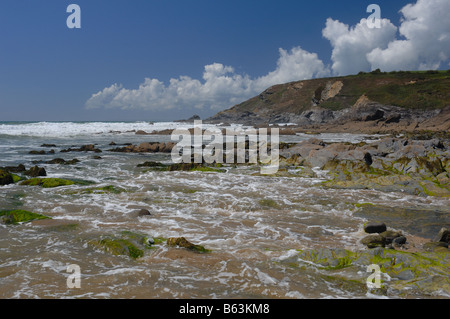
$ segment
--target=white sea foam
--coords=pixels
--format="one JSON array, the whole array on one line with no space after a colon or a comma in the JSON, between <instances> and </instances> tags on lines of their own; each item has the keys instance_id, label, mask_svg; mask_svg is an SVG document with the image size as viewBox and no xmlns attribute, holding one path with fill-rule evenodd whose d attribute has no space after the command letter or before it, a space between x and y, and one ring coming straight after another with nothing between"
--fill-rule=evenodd
<instances>
[{"instance_id":1,"label":"white sea foam","mask_svg":"<svg viewBox=\"0 0 450 319\"><path fill-rule=\"evenodd\" d=\"M64 137L89 136L97 134L130 134L134 135L136 131L141 130L145 132L156 132L169 129L186 128L192 127L192 124L176 122L142 122L41 122L19 123L0 123L0 135L44 137L53 137L57 138ZM214 125L202 124L204 128L213 127L217 127ZM240 127L240 125L235 125L231 127Z\"/></svg>"}]
</instances>

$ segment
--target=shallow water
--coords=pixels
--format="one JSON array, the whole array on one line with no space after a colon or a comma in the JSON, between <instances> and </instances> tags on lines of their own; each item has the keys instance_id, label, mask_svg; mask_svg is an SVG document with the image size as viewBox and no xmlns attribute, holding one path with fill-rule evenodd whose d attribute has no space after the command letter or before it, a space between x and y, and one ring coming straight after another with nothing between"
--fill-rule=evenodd
<instances>
[{"instance_id":1,"label":"shallow water","mask_svg":"<svg viewBox=\"0 0 450 319\"><path fill-rule=\"evenodd\" d=\"M333 190L320 187L321 178L306 178L295 176L259 176L257 166L225 166L227 173L205 172L157 172L135 167L140 163L151 160L170 161L170 156L162 154L128 154L107 152L108 142L114 141L118 144L127 142L136 143L169 138L165 136L138 136L131 134L102 133L94 136L58 137L38 136L34 137L12 136L0 138L0 148L3 155L0 166L23 164L28 168L33 160L46 160L59 157L69 160L77 157L81 162L74 166L38 164L47 170L48 177L76 178L95 182L97 187L112 185L124 189L119 193L90 193L82 191L92 186L68 186L49 189L17 185L8 185L0 188L0 209L20 208L49 216L56 220L75 222L77 227L62 230L32 223L11 226L0 224L0 298L331 298L370 297L365 286L340 281L313 267L295 267L285 261L294 259L299 249L326 248L360 249L361 227L366 220L353 214L357 210L356 203L371 203L383 206L433 209L449 212L449 199L433 199L394 193L385 193L369 190ZM126 230L144 233L154 238L182 237L213 251L207 254L200 254L162 244L145 251L145 256L135 261L125 256L115 256L93 248L86 243L103 235L114 235ZM93 153L58 153L61 148L95 143L103 150L100 160L92 158ZM81 272L81 288L67 288L68 275L67 267L72 264L80 265ZM30 149L40 149L41 143L55 143L55 155L27 155ZM139 208L149 209L151 216L136 217L134 213Z\"/></svg>"}]
</instances>

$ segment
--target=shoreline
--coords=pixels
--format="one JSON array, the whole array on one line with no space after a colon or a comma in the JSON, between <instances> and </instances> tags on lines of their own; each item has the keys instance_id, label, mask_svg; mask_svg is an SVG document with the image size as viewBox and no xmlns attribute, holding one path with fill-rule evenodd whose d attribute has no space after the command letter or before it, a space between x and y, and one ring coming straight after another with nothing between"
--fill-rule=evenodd
<instances>
[{"instance_id":1,"label":"shoreline","mask_svg":"<svg viewBox=\"0 0 450 319\"><path fill-rule=\"evenodd\" d=\"M287 212L292 213L292 220L298 222L294 214L297 209L309 211L307 220L313 218L311 224L295 223L288 227L299 227L299 237L304 230L309 239L290 246L288 242L280 246L266 237L277 233L263 228L261 234L255 232L256 247L244 243L242 250L254 254L252 261L270 263L274 257L279 263L278 267L287 267L294 277L302 275L296 272L305 267L315 267L329 276L335 276L337 272L350 271L350 277L339 277L351 282L356 270L361 271L370 263L381 263L383 271L400 280L388 284L397 289L404 284L408 287L414 281L422 282L418 293L427 296L440 286L427 287L422 275L441 276L439 272L447 263L448 249L442 246L426 247L446 221L445 205L438 215L428 215L424 208L427 202L447 203L449 160L449 140L440 138L416 140L409 137L385 137L371 143L325 142L313 137L298 143L284 143L280 150L280 168L276 174L265 176L257 172L256 166L245 164L227 164L219 167L203 164L195 166L160 164L154 156L167 156L172 144L146 141L143 135L140 144L132 145L116 144L59 146L52 144L42 144L43 156L38 152L31 154L29 159L44 159L35 163L38 168L31 171L27 161L26 170L38 176L24 176L23 167L16 166L7 170L18 170L14 174L28 181L35 179L34 186L19 186L26 199L28 190L40 200L40 206L47 207L52 203L45 203L46 193L64 198L64 203L56 203L50 215L58 215L53 221L46 219L28 224L28 231L51 235L57 228L63 235L81 232L94 241L86 246L89 253L103 252L107 258L117 258L112 247L107 246L103 240L123 240L124 233L115 234L114 230L121 225L121 229L136 232L146 229L155 232L152 226L163 220L160 211L165 211L164 218L171 220L172 209L182 210L172 217L183 221L186 213L193 214L187 222L205 224L211 210L199 208L207 198L197 184L207 178L210 182L219 183L221 174L230 176L225 179L230 184L234 179L232 174L245 175L268 184L271 180L279 183L281 199L262 198L251 211L257 219L248 219L243 212L249 208L213 201L211 207L223 216L235 210L224 225L232 230L239 225L239 212L243 213L242 227L249 231L260 223L262 218L270 218L275 213L281 220ZM384 243L372 249L359 241L370 235L361 229L347 234L341 230L334 234L331 219L314 219L320 212L315 210L329 209L338 194L350 194L365 189L368 195L356 195L361 199L351 205L347 203L341 209L350 210L352 224L359 218L370 221L384 220L388 229L402 232L408 242L397 248ZM180 258L199 266L198 258L220 262L221 256L233 255L233 260L240 260L241 256L235 256L224 247L217 248L215 241L223 235L200 237L198 231L191 233L185 229L182 235L212 252L199 256L183 247L172 247L156 232L152 234L157 242L154 253L171 262ZM52 171L61 173L88 170L90 166L117 165L113 160L115 155L123 157L120 163L126 163L127 174L143 183L130 186L125 178L116 179L84 185L82 180L73 180L73 184L55 180ZM75 215L80 208L95 215L80 223L71 217L63 222L65 208L72 200L76 202L89 200L90 195L110 197L119 208L125 198L133 203L133 209L148 208L143 216L139 211L112 221L107 219L120 213L105 212L101 206L78 203L68 210ZM292 183L303 178L318 180L310 184L302 184L312 196L302 198L302 191L297 196L290 196L296 185L288 191L282 187L284 178ZM386 199L376 199L383 196L420 198L421 208L403 208L400 201L394 206L389 206ZM138 242L135 250L144 262L152 263L151 253ZM430 186L416 194L414 190L423 183L432 183L441 192L430 196ZM188 184L172 184L171 176L185 177ZM438 274L428 269L427 259L439 265ZM40 180L54 180L45 193ZM87 230L91 218L95 221L95 231ZM42 167L48 168L49 176L40 176ZM235 240L233 248L238 252L241 244ZM22 197L12 194L16 203L20 203ZM239 196L240 192L231 192L227 187L230 196ZM161 184L155 184L159 178L168 179ZM29 203L23 208L33 210L33 205ZM122 258L129 258L124 247ZM327 189L332 190L331 195L325 196ZM38 146L27 150L36 152ZM151 210L154 204L159 208L155 211ZM422 225L427 227L426 231L419 229ZM285 200L294 202L287 206ZM289 249L289 254L279 248ZM345 244L345 237L352 238ZM369 195L373 191L381 195ZM416 273L412 273L407 269L415 269ZM405 193L404 187L412 188ZM147 206L138 205L142 201ZM365 286L358 284L359 290ZM341 204L346 200L338 199Z\"/></svg>"}]
</instances>

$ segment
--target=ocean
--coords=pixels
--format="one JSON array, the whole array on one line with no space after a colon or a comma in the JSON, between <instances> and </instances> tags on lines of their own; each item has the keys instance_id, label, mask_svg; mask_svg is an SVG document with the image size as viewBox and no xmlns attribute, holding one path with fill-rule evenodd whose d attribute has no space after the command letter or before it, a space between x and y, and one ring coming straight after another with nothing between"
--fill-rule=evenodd
<instances>
[{"instance_id":1,"label":"ocean","mask_svg":"<svg viewBox=\"0 0 450 319\"><path fill-rule=\"evenodd\" d=\"M142 168L136 165L149 161L171 163L170 153L121 153L109 151L115 147L146 142L171 142L170 135L137 135L136 131L154 132L185 127L184 123L114 122L0 122L0 167L23 164L27 169L35 165L46 168L47 177L84 181L88 183L49 188L11 184L0 187L0 211L19 209L35 212L52 218L52 224L43 221L11 225L0 223L0 298L278 298L371 298L386 297L375 294L363 284L343 283L336 274L330 276L327 270L301 261L297 254L302 250L338 249L361 250L362 225L368 220L353 215L359 204L368 203L393 207L409 206L418 209L442 208L448 205L448 199L432 199L399 193L388 193L365 189L355 190L321 188L324 171L309 177L295 176L295 169L287 174L262 176L254 165L223 165L223 171L161 171ZM136 259L106 251L90 243L102 238L116 238L128 233L138 233L154 239L155 244ZM279 137L282 142L297 142L314 137L329 141L347 141L353 143L372 140L380 137L355 134L299 134ZM193 243L207 248L211 252L202 254L164 244L170 237L183 237ZM70 288L68 282L71 274L68 270L69 265L79 265L80 287ZM65 149L93 144L102 152L60 152ZM44 163L55 158L80 161L73 165L51 164ZM360 268L352 274L356 281L370 275ZM136 211L146 209L151 215L137 216ZM29 154L33 151L45 150L45 154ZM399 297L399 292L392 292L392 297Z\"/></svg>"}]
</instances>

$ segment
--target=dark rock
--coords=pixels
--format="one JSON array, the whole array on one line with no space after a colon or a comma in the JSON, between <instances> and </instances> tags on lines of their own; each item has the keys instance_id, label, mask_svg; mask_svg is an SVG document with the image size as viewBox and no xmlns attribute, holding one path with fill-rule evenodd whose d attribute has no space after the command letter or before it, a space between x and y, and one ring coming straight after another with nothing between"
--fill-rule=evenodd
<instances>
[{"instance_id":1,"label":"dark rock","mask_svg":"<svg viewBox=\"0 0 450 319\"><path fill-rule=\"evenodd\" d=\"M43 150L39 151L33 150L28 152L30 153L28 154L35 155L44 155L47 153Z\"/></svg>"},{"instance_id":2,"label":"dark rock","mask_svg":"<svg viewBox=\"0 0 450 319\"><path fill-rule=\"evenodd\" d=\"M367 153L364 154L364 160L365 162L368 166L372 165L373 161L371 154L367 152Z\"/></svg>"},{"instance_id":3,"label":"dark rock","mask_svg":"<svg viewBox=\"0 0 450 319\"><path fill-rule=\"evenodd\" d=\"M24 172L24 174L31 177L46 176L47 176L47 174L45 168L36 166L35 166Z\"/></svg>"},{"instance_id":4,"label":"dark rock","mask_svg":"<svg viewBox=\"0 0 450 319\"><path fill-rule=\"evenodd\" d=\"M196 120L201 120L200 116L198 115L193 115L193 116L187 119L181 120L177 120L174 122L192 122Z\"/></svg>"},{"instance_id":5,"label":"dark rock","mask_svg":"<svg viewBox=\"0 0 450 319\"><path fill-rule=\"evenodd\" d=\"M386 243L384 238L381 235L377 234L372 234L362 238L360 242L365 245L369 248L384 247Z\"/></svg>"},{"instance_id":6,"label":"dark rock","mask_svg":"<svg viewBox=\"0 0 450 319\"><path fill-rule=\"evenodd\" d=\"M162 143L156 142L151 143L145 142L135 146L137 145L128 145L124 147L120 147L112 149L107 150L112 152L135 153L144 153L149 152L153 153L157 152L164 153L169 153L173 150L171 149L177 144L170 142L167 143L161 142Z\"/></svg>"},{"instance_id":7,"label":"dark rock","mask_svg":"<svg viewBox=\"0 0 450 319\"><path fill-rule=\"evenodd\" d=\"M26 171L26 169L24 165L22 164L20 164L16 167L9 166L4 168L5 169L9 172L12 173L18 173Z\"/></svg>"},{"instance_id":8,"label":"dark rock","mask_svg":"<svg viewBox=\"0 0 450 319\"><path fill-rule=\"evenodd\" d=\"M164 166L164 165L158 162L152 161L147 161L141 164L138 164L137 167L159 167Z\"/></svg>"},{"instance_id":9,"label":"dark rock","mask_svg":"<svg viewBox=\"0 0 450 319\"><path fill-rule=\"evenodd\" d=\"M367 233L382 233L386 231L387 229L387 228L385 224L381 222L369 222L364 225L364 231Z\"/></svg>"},{"instance_id":10,"label":"dark rock","mask_svg":"<svg viewBox=\"0 0 450 319\"><path fill-rule=\"evenodd\" d=\"M405 244L407 239L406 238L405 236L401 236L394 238L392 242L394 245L398 245L400 246Z\"/></svg>"},{"instance_id":11,"label":"dark rock","mask_svg":"<svg viewBox=\"0 0 450 319\"><path fill-rule=\"evenodd\" d=\"M98 153L102 151L94 146L96 145L91 144L89 145L84 145L79 149L82 151L88 152L91 151Z\"/></svg>"},{"instance_id":12,"label":"dark rock","mask_svg":"<svg viewBox=\"0 0 450 319\"><path fill-rule=\"evenodd\" d=\"M136 213L138 217L141 216L149 216L152 214L146 209L140 209L140 210L136 212Z\"/></svg>"},{"instance_id":13,"label":"dark rock","mask_svg":"<svg viewBox=\"0 0 450 319\"><path fill-rule=\"evenodd\" d=\"M441 228L441 229L437 235L434 240L435 242L439 242L450 243L450 231L446 228Z\"/></svg>"},{"instance_id":14,"label":"dark rock","mask_svg":"<svg viewBox=\"0 0 450 319\"><path fill-rule=\"evenodd\" d=\"M384 117L384 113L383 111L378 109L374 113L367 116L364 120L365 121L374 121L382 119Z\"/></svg>"},{"instance_id":15,"label":"dark rock","mask_svg":"<svg viewBox=\"0 0 450 319\"><path fill-rule=\"evenodd\" d=\"M67 161L63 164L68 165L72 165L76 164L80 162L78 159L75 158L69 161Z\"/></svg>"},{"instance_id":16,"label":"dark rock","mask_svg":"<svg viewBox=\"0 0 450 319\"><path fill-rule=\"evenodd\" d=\"M389 230L387 230L379 234L384 238L385 238L386 244L389 244L393 242L394 240L395 239L401 236L402 236L401 233L395 231Z\"/></svg>"},{"instance_id":17,"label":"dark rock","mask_svg":"<svg viewBox=\"0 0 450 319\"><path fill-rule=\"evenodd\" d=\"M42 144L41 147L58 147L54 144Z\"/></svg>"},{"instance_id":18,"label":"dark rock","mask_svg":"<svg viewBox=\"0 0 450 319\"><path fill-rule=\"evenodd\" d=\"M95 147L95 145L91 144L87 145L84 145L79 148L74 148L64 149L60 151L63 152L70 152L74 151L79 152L90 152L90 151L98 153L102 152L101 150Z\"/></svg>"},{"instance_id":19,"label":"dark rock","mask_svg":"<svg viewBox=\"0 0 450 319\"><path fill-rule=\"evenodd\" d=\"M401 118L401 114L394 113L394 114L389 115L386 120L385 122L386 124L395 123L399 123L399 122Z\"/></svg>"},{"instance_id":20,"label":"dark rock","mask_svg":"<svg viewBox=\"0 0 450 319\"><path fill-rule=\"evenodd\" d=\"M206 250L203 246L197 245L196 245L190 242L183 237L171 237L173 238L168 238L167 243L168 246L176 246L186 248L193 251L201 253L206 253L211 251L207 249Z\"/></svg>"},{"instance_id":21,"label":"dark rock","mask_svg":"<svg viewBox=\"0 0 450 319\"><path fill-rule=\"evenodd\" d=\"M0 168L0 185L5 185L14 183L14 181L12 176L7 170L3 169Z\"/></svg>"},{"instance_id":22,"label":"dark rock","mask_svg":"<svg viewBox=\"0 0 450 319\"><path fill-rule=\"evenodd\" d=\"M60 158L56 158L52 160L46 162L46 164L64 164L66 161L64 159Z\"/></svg>"}]
</instances>

